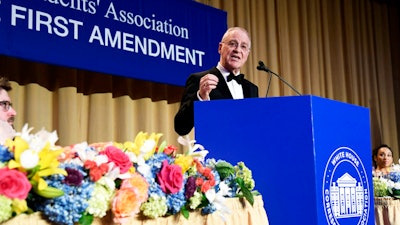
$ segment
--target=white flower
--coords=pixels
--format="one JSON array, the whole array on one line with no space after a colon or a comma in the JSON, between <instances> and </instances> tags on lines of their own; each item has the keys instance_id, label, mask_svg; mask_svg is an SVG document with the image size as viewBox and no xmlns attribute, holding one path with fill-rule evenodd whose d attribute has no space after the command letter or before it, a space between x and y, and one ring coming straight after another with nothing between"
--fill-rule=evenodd
<instances>
[{"instance_id":1,"label":"white flower","mask_svg":"<svg viewBox=\"0 0 400 225\"><path fill-rule=\"evenodd\" d=\"M393 188L393 189L400 190L400 183L394 183Z\"/></svg>"},{"instance_id":2,"label":"white flower","mask_svg":"<svg viewBox=\"0 0 400 225\"><path fill-rule=\"evenodd\" d=\"M31 149L38 151L41 151L48 143L50 146L50 148L54 147L58 139L58 136L56 131L50 132L46 131L44 128L35 134L30 134L30 132L34 129L28 127L28 124L25 124L22 129L21 133L16 133L16 135L21 137L22 139L26 141Z\"/></svg>"},{"instance_id":3,"label":"white flower","mask_svg":"<svg viewBox=\"0 0 400 225\"><path fill-rule=\"evenodd\" d=\"M28 125L29 124L25 124L22 129L21 132L16 134L16 135L21 137L24 140L29 143L31 139L31 135L30 133L33 129L33 127L29 128Z\"/></svg>"},{"instance_id":4,"label":"white flower","mask_svg":"<svg viewBox=\"0 0 400 225\"><path fill-rule=\"evenodd\" d=\"M230 196L231 189L225 182L221 182L219 185L220 190L219 193L221 193L222 196Z\"/></svg>"},{"instance_id":5,"label":"white flower","mask_svg":"<svg viewBox=\"0 0 400 225\"><path fill-rule=\"evenodd\" d=\"M391 169L392 172L400 172L400 165L398 164L394 164Z\"/></svg>"},{"instance_id":6,"label":"white flower","mask_svg":"<svg viewBox=\"0 0 400 225\"><path fill-rule=\"evenodd\" d=\"M137 171L141 173L144 177L148 177L151 176L151 170L150 166L146 164L144 157L145 155L153 149L155 145L155 141L153 140L146 140L140 149L140 151L139 155L136 155L136 154L132 152L128 152L126 153L128 156L131 162L136 163L137 165Z\"/></svg>"},{"instance_id":7,"label":"white flower","mask_svg":"<svg viewBox=\"0 0 400 225\"><path fill-rule=\"evenodd\" d=\"M109 165L109 172L104 176L110 177L108 178L116 180L114 179L118 178L123 179L127 179L129 176L129 172L127 172L123 174L120 173L120 167L116 166L114 162L110 162L108 165Z\"/></svg>"},{"instance_id":8,"label":"white flower","mask_svg":"<svg viewBox=\"0 0 400 225\"><path fill-rule=\"evenodd\" d=\"M382 181L386 181L387 186L390 190L391 189L394 187L395 183L393 181L386 179Z\"/></svg>"},{"instance_id":9,"label":"white flower","mask_svg":"<svg viewBox=\"0 0 400 225\"><path fill-rule=\"evenodd\" d=\"M81 142L83 143L75 144L73 147L74 151L76 152L78 156L77 158L73 158L72 161L69 162L72 163L83 166L83 162L84 162L87 160L93 160L95 157L97 153L89 148L87 142Z\"/></svg>"},{"instance_id":10,"label":"white flower","mask_svg":"<svg viewBox=\"0 0 400 225\"><path fill-rule=\"evenodd\" d=\"M143 144L140 148L140 153L144 155L149 152L155 147L156 143L154 140L150 139L146 140L145 140Z\"/></svg>"},{"instance_id":11,"label":"white flower","mask_svg":"<svg viewBox=\"0 0 400 225\"><path fill-rule=\"evenodd\" d=\"M147 164L145 163L141 163L143 164L138 164L137 171L142 174L145 178L150 178L152 175L151 171L151 167Z\"/></svg>"},{"instance_id":12,"label":"white flower","mask_svg":"<svg viewBox=\"0 0 400 225\"><path fill-rule=\"evenodd\" d=\"M186 135L185 138L181 136L178 137L178 141L181 145L189 147L188 148L187 155L191 155L193 158L197 158L199 161L203 162L206 156L209 152L210 151L206 150L205 149L202 145L198 144L195 144L196 141L194 140L190 140L188 135Z\"/></svg>"},{"instance_id":13,"label":"white flower","mask_svg":"<svg viewBox=\"0 0 400 225\"><path fill-rule=\"evenodd\" d=\"M20 156L20 162L22 167L26 169L31 169L38 165L39 161L39 156L37 152L31 149L30 149L23 151Z\"/></svg>"},{"instance_id":14,"label":"white flower","mask_svg":"<svg viewBox=\"0 0 400 225\"><path fill-rule=\"evenodd\" d=\"M114 191L115 189L115 183L114 181L115 179L110 178L106 176L104 176L99 180L97 181L98 183L103 185L109 189L109 190Z\"/></svg>"},{"instance_id":15,"label":"white flower","mask_svg":"<svg viewBox=\"0 0 400 225\"><path fill-rule=\"evenodd\" d=\"M215 190L216 189L209 189L205 194L208 201L216 207L216 212L218 212L221 217L224 221L226 220L225 215L231 213L229 208L225 205L225 200L226 200L224 196L228 194L229 194L230 189L224 182L220 183L220 189L217 194Z\"/></svg>"}]
</instances>

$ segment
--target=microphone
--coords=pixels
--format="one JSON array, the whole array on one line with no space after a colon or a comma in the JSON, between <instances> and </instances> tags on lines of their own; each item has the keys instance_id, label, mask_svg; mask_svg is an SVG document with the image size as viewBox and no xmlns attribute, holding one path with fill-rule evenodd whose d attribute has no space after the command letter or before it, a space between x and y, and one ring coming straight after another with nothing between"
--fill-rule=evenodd
<instances>
[{"instance_id":1,"label":"microphone","mask_svg":"<svg viewBox=\"0 0 400 225\"><path fill-rule=\"evenodd\" d=\"M257 67L258 70L264 71L270 74L269 82L268 86L267 93L268 94L271 78L271 74L275 75L277 77L284 83L294 91L297 95L301 96L302 94L298 91L282 77L278 74L272 71L266 66L265 65L262 61L259 61L259 65Z\"/></svg>"}]
</instances>

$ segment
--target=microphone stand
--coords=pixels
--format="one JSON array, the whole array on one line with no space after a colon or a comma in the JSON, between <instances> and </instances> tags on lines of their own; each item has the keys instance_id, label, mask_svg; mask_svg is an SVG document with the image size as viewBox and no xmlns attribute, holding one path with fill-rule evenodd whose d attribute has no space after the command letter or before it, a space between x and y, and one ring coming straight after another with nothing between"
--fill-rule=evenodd
<instances>
[{"instance_id":1,"label":"microphone stand","mask_svg":"<svg viewBox=\"0 0 400 225\"><path fill-rule=\"evenodd\" d=\"M267 72L267 73L270 74L270 78L271 77L271 73L272 74L276 76L289 87L295 92L297 93L297 95L301 96L302 94L298 91L282 77L278 74L272 71L267 67L266 67L262 61L259 61L259 66L257 66L257 69L260 70ZM269 85L268 83L268 87L269 89Z\"/></svg>"},{"instance_id":2,"label":"microphone stand","mask_svg":"<svg viewBox=\"0 0 400 225\"><path fill-rule=\"evenodd\" d=\"M268 95L269 91L272 78L272 74L269 72L268 71L269 76L268 80L268 84L266 93L266 97L268 97Z\"/></svg>"}]
</instances>

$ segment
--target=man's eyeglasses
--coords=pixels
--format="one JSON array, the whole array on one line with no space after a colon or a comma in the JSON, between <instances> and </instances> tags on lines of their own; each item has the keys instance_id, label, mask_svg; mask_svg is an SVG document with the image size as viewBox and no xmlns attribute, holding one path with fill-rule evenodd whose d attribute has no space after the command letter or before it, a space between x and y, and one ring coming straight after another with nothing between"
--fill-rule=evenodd
<instances>
[{"instance_id":1,"label":"man's eyeglasses","mask_svg":"<svg viewBox=\"0 0 400 225\"><path fill-rule=\"evenodd\" d=\"M0 101L0 105L3 110L3 111L7 112L12 106L12 103L9 101Z\"/></svg>"},{"instance_id":2,"label":"man's eyeglasses","mask_svg":"<svg viewBox=\"0 0 400 225\"><path fill-rule=\"evenodd\" d=\"M249 51L250 49L250 47L246 44L239 44L238 42L234 41L231 41L227 42L222 42L226 44L231 48L235 49L239 47L240 47L241 50L245 51Z\"/></svg>"}]
</instances>

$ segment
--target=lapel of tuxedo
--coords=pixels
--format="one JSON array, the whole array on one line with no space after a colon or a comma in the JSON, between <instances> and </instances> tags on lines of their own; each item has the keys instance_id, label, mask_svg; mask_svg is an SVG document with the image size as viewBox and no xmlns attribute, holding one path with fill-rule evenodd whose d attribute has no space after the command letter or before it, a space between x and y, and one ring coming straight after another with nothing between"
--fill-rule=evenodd
<instances>
[{"instance_id":1,"label":"lapel of tuxedo","mask_svg":"<svg viewBox=\"0 0 400 225\"><path fill-rule=\"evenodd\" d=\"M247 82L246 83L244 79L242 83L243 94L244 98L248 98L252 97L251 95L250 86Z\"/></svg>"},{"instance_id":2,"label":"lapel of tuxedo","mask_svg":"<svg viewBox=\"0 0 400 225\"><path fill-rule=\"evenodd\" d=\"M216 89L211 92L210 95L211 99L233 99L233 98L232 94L231 94L226 82L225 83L225 79L219 70L215 67L209 72L213 74L214 74L218 77L219 81Z\"/></svg>"}]
</instances>

